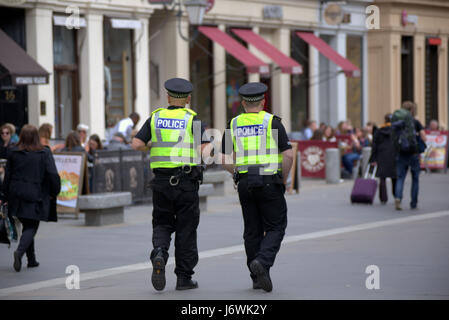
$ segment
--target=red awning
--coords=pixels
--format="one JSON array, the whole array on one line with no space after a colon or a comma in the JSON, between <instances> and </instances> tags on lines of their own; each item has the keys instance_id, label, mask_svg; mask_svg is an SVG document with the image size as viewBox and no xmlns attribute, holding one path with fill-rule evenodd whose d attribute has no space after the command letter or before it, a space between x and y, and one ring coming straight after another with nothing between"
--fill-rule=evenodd
<instances>
[{"instance_id":1,"label":"red awning","mask_svg":"<svg viewBox=\"0 0 449 320\"><path fill-rule=\"evenodd\" d=\"M219 44L230 54L245 65L249 73L269 73L269 68L267 64L266 64L250 52L242 45L237 41L227 34L216 27L211 27L201 26L197 29L210 39L215 42Z\"/></svg>"},{"instance_id":2,"label":"red awning","mask_svg":"<svg viewBox=\"0 0 449 320\"><path fill-rule=\"evenodd\" d=\"M286 55L274 46L259 35L248 29L232 29L232 31L239 37L248 43L252 45L269 57L278 65L279 65L283 73L295 74L299 74L303 72L302 66L297 62L293 59Z\"/></svg>"},{"instance_id":3,"label":"red awning","mask_svg":"<svg viewBox=\"0 0 449 320\"><path fill-rule=\"evenodd\" d=\"M315 36L313 33L307 32L296 32L296 34L310 45L314 47L322 54L330 60L342 68L346 76L351 77L360 77L360 69L338 53L324 41L320 38Z\"/></svg>"},{"instance_id":4,"label":"red awning","mask_svg":"<svg viewBox=\"0 0 449 320\"><path fill-rule=\"evenodd\" d=\"M0 30L0 41L2 48L0 51L0 64L5 70L3 74L0 74L0 78L7 76L11 77L11 85L18 85L48 84L49 73L42 67L13 40L7 36L7 34Z\"/></svg>"}]
</instances>

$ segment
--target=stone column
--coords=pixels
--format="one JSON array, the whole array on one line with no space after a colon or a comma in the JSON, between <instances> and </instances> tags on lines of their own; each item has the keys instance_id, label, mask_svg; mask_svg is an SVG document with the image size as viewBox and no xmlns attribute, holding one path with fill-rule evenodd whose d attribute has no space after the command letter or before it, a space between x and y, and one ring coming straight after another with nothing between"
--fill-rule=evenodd
<instances>
[{"instance_id":1,"label":"stone column","mask_svg":"<svg viewBox=\"0 0 449 320\"><path fill-rule=\"evenodd\" d=\"M248 82L260 82L260 74L258 73L248 73ZM260 52L252 45L248 43L248 51L249 51L255 55L263 60L260 56ZM260 28L258 27L253 27L252 30L254 33L259 34L260 30Z\"/></svg>"},{"instance_id":2,"label":"stone column","mask_svg":"<svg viewBox=\"0 0 449 320\"><path fill-rule=\"evenodd\" d=\"M214 74L214 80L213 78L214 86L213 92L214 94L213 98L214 112L214 127L221 132L225 131L226 125L226 110L227 106L226 87L226 51L222 46L215 42L213 42L213 60L214 66L213 70ZM222 24L217 27L222 31L225 31L225 25Z\"/></svg>"},{"instance_id":3,"label":"stone column","mask_svg":"<svg viewBox=\"0 0 449 320\"><path fill-rule=\"evenodd\" d=\"M438 120L440 125L447 129L448 127L448 79L448 36L440 36L442 42L439 48L438 74L438 87L442 89L437 90L439 91L438 100L438 114L439 118Z\"/></svg>"},{"instance_id":4,"label":"stone column","mask_svg":"<svg viewBox=\"0 0 449 320\"><path fill-rule=\"evenodd\" d=\"M150 94L149 71L149 17L144 17L139 19L141 23L141 29L135 30L133 42L135 43L135 83L136 87L135 112L139 113L141 119L137 126L140 128L149 116L150 112Z\"/></svg>"},{"instance_id":5,"label":"stone column","mask_svg":"<svg viewBox=\"0 0 449 320\"><path fill-rule=\"evenodd\" d=\"M336 126L339 122L347 119L347 89L346 91L347 83L347 79L344 73L339 73L335 80L335 88L333 85L334 90L331 95L331 102L335 100L335 105L330 104L331 120L331 125ZM335 49L341 56L346 57L346 33L340 32L335 36L336 45ZM342 68L337 66L338 70Z\"/></svg>"},{"instance_id":6,"label":"stone column","mask_svg":"<svg viewBox=\"0 0 449 320\"><path fill-rule=\"evenodd\" d=\"M272 112L282 118L282 122L287 132L291 132L291 94L290 89L291 85L290 78L290 74L283 73L279 70L276 70L272 76ZM274 41L273 45L286 55L290 57L290 30L284 27L276 30L274 33Z\"/></svg>"},{"instance_id":7,"label":"stone column","mask_svg":"<svg viewBox=\"0 0 449 320\"><path fill-rule=\"evenodd\" d=\"M29 123L38 127L43 123L47 123L55 124L55 108L53 58L53 33L52 10L41 8L26 9L26 41L27 53L37 61L46 71L50 73L49 80L49 84L43 85L32 85L28 86L28 107ZM41 104L45 104L45 113L41 115Z\"/></svg>"},{"instance_id":8,"label":"stone column","mask_svg":"<svg viewBox=\"0 0 449 320\"><path fill-rule=\"evenodd\" d=\"M414 61L414 99L417 106L417 116L424 124L425 120L425 38L423 34L416 34L413 39L414 47L414 55L413 53Z\"/></svg>"},{"instance_id":9,"label":"stone column","mask_svg":"<svg viewBox=\"0 0 449 320\"><path fill-rule=\"evenodd\" d=\"M104 74L103 34L103 17L101 13L91 12L87 12L85 16L87 27L79 30L80 78L80 87L81 93L80 106L80 122L88 125L90 134L96 133L103 139L105 136L105 127Z\"/></svg>"},{"instance_id":10,"label":"stone column","mask_svg":"<svg viewBox=\"0 0 449 320\"><path fill-rule=\"evenodd\" d=\"M309 119L316 120L318 124L321 122L320 117L319 107L320 103L319 89L319 85L314 84L319 81L319 54L318 50L313 47L314 46L309 45L309 90ZM319 34L315 32L315 36L319 37ZM303 120L308 120L306 119L300 119Z\"/></svg>"}]
</instances>

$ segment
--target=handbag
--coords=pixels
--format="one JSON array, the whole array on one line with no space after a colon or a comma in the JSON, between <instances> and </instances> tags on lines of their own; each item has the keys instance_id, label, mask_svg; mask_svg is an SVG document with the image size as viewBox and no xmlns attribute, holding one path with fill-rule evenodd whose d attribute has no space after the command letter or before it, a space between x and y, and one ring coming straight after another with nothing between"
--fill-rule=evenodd
<instances>
[{"instance_id":1,"label":"handbag","mask_svg":"<svg viewBox=\"0 0 449 320\"><path fill-rule=\"evenodd\" d=\"M2 204L0 207L0 243L3 243L8 244L8 249L10 246L12 241L13 242L17 242L19 237L17 230L16 224L14 219L11 219L8 214L8 209L6 204Z\"/></svg>"},{"instance_id":2,"label":"handbag","mask_svg":"<svg viewBox=\"0 0 449 320\"><path fill-rule=\"evenodd\" d=\"M422 139L420 135L417 135L418 151L419 154L423 153L427 149L427 145L426 144Z\"/></svg>"}]
</instances>

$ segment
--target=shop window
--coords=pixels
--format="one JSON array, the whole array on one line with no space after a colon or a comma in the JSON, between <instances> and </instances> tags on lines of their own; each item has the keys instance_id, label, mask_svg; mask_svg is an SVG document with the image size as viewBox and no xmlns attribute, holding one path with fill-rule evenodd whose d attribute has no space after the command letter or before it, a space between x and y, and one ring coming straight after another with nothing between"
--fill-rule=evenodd
<instances>
[{"instance_id":1,"label":"shop window","mask_svg":"<svg viewBox=\"0 0 449 320\"><path fill-rule=\"evenodd\" d=\"M309 116L309 47L307 43L296 35L295 32L291 32L291 57L303 66L303 74L291 74L291 129L293 132L302 130L306 121L308 120Z\"/></svg>"},{"instance_id":2,"label":"shop window","mask_svg":"<svg viewBox=\"0 0 449 320\"><path fill-rule=\"evenodd\" d=\"M201 33L196 30L191 30L192 36L190 37L196 40L194 40L190 49L190 75L193 86L193 90L191 104L191 108L198 113L198 118L202 120L209 127L213 127L213 83L214 79L212 49L212 41Z\"/></svg>"},{"instance_id":3,"label":"shop window","mask_svg":"<svg viewBox=\"0 0 449 320\"><path fill-rule=\"evenodd\" d=\"M401 101L414 101L414 79L413 56L413 37L409 36L402 36L401 55Z\"/></svg>"},{"instance_id":4,"label":"shop window","mask_svg":"<svg viewBox=\"0 0 449 320\"><path fill-rule=\"evenodd\" d=\"M438 45L429 45L427 42L426 47L425 76L425 120L427 125L432 119L438 120L438 55Z\"/></svg>"},{"instance_id":5,"label":"shop window","mask_svg":"<svg viewBox=\"0 0 449 320\"><path fill-rule=\"evenodd\" d=\"M134 109L133 103L135 98L134 79L133 38L133 31L129 29L116 29L112 27L109 19L105 19L104 26L104 43L105 87L105 101L106 123L109 128L120 120L128 116Z\"/></svg>"},{"instance_id":6,"label":"shop window","mask_svg":"<svg viewBox=\"0 0 449 320\"><path fill-rule=\"evenodd\" d=\"M361 127L365 124L362 123L362 77L347 77L347 118L350 119L354 127ZM363 39L361 36L349 35L348 34L346 42L346 58L361 70L363 75L362 61L363 53L362 45L363 43Z\"/></svg>"},{"instance_id":7,"label":"shop window","mask_svg":"<svg viewBox=\"0 0 449 320\"><path fill-rule=\"evenodd\" d=\"M55 134L57 138L64 139L70 131L75 129L78 124L79 120L78 93L78 77L76 35L76 29L68 29L62 26L53 26L53 44L54 66L54 79L55 101Z\"/></svg>"}]
</instances>

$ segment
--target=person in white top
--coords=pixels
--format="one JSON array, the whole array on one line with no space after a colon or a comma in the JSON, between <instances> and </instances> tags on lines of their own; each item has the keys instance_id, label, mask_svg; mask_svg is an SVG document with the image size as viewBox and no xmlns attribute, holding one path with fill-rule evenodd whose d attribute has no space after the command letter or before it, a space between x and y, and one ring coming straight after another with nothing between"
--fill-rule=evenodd
<instances>
[{"instance_id":1,"label":"person in white top","mask_svg":"<svg viewBox=\"0 0 449 320\"><path fill-rule=\"evenodd\" d=\"M111 134L112 138L116 133L121 133L126 139L126 143L130 143L132 136L132 131L139 121L140 120L140 116L138 113L134 112L130 114L128 118L123 119L118 122L112 131Z\"/></svg>"}]
</instances>

